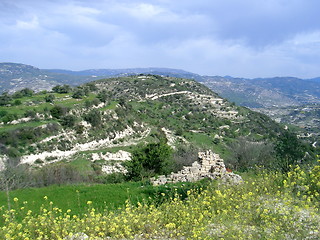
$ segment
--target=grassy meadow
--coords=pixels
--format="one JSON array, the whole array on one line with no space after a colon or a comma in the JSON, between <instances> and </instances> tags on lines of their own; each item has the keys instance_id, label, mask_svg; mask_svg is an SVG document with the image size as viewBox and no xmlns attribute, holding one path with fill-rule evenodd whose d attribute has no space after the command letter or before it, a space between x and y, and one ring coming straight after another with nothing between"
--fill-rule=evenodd
<instances>
[{"instance_id":1,"label":"grassy meadow","mask_svg":"<svg viewBox=\"0 0 320 240\"><path fill-rule=\"evenodd\" d=\"M238 185L227 185L219 183L219 181L203 182L187 186L182 184L157 187L148 186L141 183L130 183L87 186L53 186L48 188L19 190L11 192L11 210L7 210L5 193L1 193L1 216L0 239L77 239L76 236L88 236L92 239L319 239L320 217L319 211L320 173L320 165L306 169L296 167L287 173L265 172L245 174L243 183Z\"/></svg>"}]
</instances>

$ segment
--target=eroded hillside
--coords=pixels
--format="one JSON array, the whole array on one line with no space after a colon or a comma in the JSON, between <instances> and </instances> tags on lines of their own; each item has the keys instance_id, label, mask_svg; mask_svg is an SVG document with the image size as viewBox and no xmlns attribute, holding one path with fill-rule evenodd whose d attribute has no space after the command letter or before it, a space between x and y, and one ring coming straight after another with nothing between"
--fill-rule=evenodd
<instances>
[{"instance_id":1,"label":"eroded hillside","mask_svg":"<svg viewBox=\"0 0 320 240\"><path fill-rule=\"evenodd\" d=\"M1 126L0 131L1 155L4 163L7 159L19 159L20 163L24 163L39 166L58 161L71 161L90 160L98 163L106 172L121 170L119 162L129 159L131 150L139 143L154 142L164 138L173 147L189 144L223 153L225 149L225 143L234 138L241 136L249 136L260 139L271 138L282 130L277 124L264 115L234 105L214 93L206 87L192 80L170 77L162 77L155 75L141 75L137 76L113 78L89 83L72 90L61 86L54 88L53 92L44 92L27 96L20 96L18 92L15 97L8 100L6 104L0 107ZM117 161L110 164L111 159Z\"/></svg>"}]
</instances>

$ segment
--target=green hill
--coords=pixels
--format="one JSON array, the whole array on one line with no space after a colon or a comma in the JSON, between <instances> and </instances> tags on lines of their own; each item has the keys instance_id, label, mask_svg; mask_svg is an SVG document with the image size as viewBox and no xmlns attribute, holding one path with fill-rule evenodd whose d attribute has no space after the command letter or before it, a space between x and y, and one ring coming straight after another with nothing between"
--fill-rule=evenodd
<instances>
[{"instance_id":1,"label":"green hill","mask_svg":"<svg viewBox=\"0 0 320 240\"><path fill-rule=\"evenodd\" d=\"M288 157L281 147L282 141L288 141L300 143L294 135L283 135L288 131L265 115L234 105L194 80L154 75L139 75L134 76L104 79L82 85L73 89L66 84L54 87L52 92L33 93L30 89L23 89L11 95L2 94L0 100L0 145L2 170L6 166L13 167L17 176L23 175L15 184L34 186L80 182L116 182L124 180L121 174L126 171L122 163L131 159L131 154L149 143L164 142L173 148L173 162L170 166L173 172L195 161L199 150L210 150L221 155L228 167L237 170L247 170L257 165L275 168L279 167L277 152ZM301 143L303 147L287 150L298 159L290 158L279 165L286 163L285 169L291 163L314 160L315 150Z\"/></svg>"},{"instance_id":2,"label":"green hill","mask_svg":"<svg viewBox=\"0 0 320 240\"><path fill-rule=\"evenodd\" d=\"M93 239L240 239L286 239L319 239L319 166L311 166L303 163L314 163L317 149L311 148L297 138L295 134L285 129L265 115L234 105L194 80L154 75L138 75L98 80L73 88L67 85L54 86L52 93L44 91L37 93L25 88L12 94L3 93L0 97L0 144L1 176L0 186L3 191L0 195L0 237L8 239L79 239L89 237ZM222 156L227 166L243 175L244 183L237 185L227 185L214 181L202 181L195 183L180 183L154 187L150 185L149 176L156 174L151 168L144 172L141 182L122 182L128 179L123 164L137 156L145 160L149 150L155 157L158 152L149 146L160 146L166 150L166 158L171 152L168 145L172 147L174 165L170 166L174 171L196 160L198 149L210 149ZM304 166L292 169L289 164Z\"/></svg>"}]
</instances>

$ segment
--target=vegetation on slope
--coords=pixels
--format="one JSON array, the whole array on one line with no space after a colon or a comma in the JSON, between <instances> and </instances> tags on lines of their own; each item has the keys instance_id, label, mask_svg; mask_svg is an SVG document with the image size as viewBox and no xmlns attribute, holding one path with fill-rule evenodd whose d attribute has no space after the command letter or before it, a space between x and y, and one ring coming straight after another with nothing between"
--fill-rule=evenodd
<instances>
[{"instance_id":1,"label":"vegetation on slope","mask_svg":"<svg viewBox=\"0 0 320 240\"><path fill-rule=\"evenodd\" d=\"M192 80L151 75L141 75L128 77L106 79L93 82L74 88L67 85L60 85L53 88L53 92L45 92L35 93L29 89L23 89L11 95L5 93L0 96L0 120L3 124L0 129L0 155L8 157L7 165L15 167L19 162L26 164L14 175L18 175L23 183L28 179L43 186L55 183L60 184L64 181L70 183L87 181L92 182L113 178L105 177L101 169L107 162L101 159L93 160L92 155L97 152L111 152L121 149L125 149L132 153L147 143L152 143L156 144L165 139L169 145L176 148L174 158L176 168L181 165L181 157L177 153L193 156L192 152L198 149L210 149L222 155L226 162L227 166L235 170L246 170L251 169L257 165L268 168L279 167L276 163L283 159L284 154L275 154L281 152L279 148L275 148L286 131L279 125L263 114L253 112L245 108L238 107L221 98L206 87ZM60 165L54 162L62 162L67 164L75 160L82 161L90 170L85 172L71 164L68 168L68 175L73 177L58 180L58 176L47 179L46 174L50 176L55 172L60 176L66 176L65 165ZM286 166L302 161L306 162L314 160L315 149L305 147L293 149L300 151L299 159L290 160ZM250 147L244 152L237 146L243 142L257 147ZM125 177L115 177L112 181L122 181ZM29 171L29 164L37 172ZM184 160L186 165L197 159L190 161ZM152 174L162 174L158 170ZM43 169L47 170L45 174L41 173ZM24 175L34 173L30 176Z\"/></svg>"}]
</instances>

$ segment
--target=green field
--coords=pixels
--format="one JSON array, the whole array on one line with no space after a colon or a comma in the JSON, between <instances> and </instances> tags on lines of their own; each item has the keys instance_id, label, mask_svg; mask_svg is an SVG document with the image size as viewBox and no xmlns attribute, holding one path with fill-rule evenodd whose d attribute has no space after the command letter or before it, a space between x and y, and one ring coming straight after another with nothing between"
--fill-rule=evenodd
<instances>
[{"instance_id":1,"label":"green field","mask_svg":"<svg viewBox=\"0 0 320 240\"><path fill-rule=\"evenodd\" d=\"M19 207L26 206L35 213L39 212L40 208L43 204L46 205L52 201L55 207L57 207L65 211L71 208L74 214L82 214L86 211L87 203L88 201L92 201L92 206L102 212L105 210L113 210L123 206L128 199L132 203L135 203L152 199L156 201L160 191L168 193L173 189L178 190L181 194L185 193L190 189L195 187L204 186L205 183L200 183L176 184L165 187L162 186L154 187L147 183L137 182L124 182L126 183L112 184L73 185L64 185L60 186L56 185L40 188L28 188L15 190L10 193L10 204ZM8 207L8 202L6 192L0 192L0 206ZM18 202L14 202L15 197L20 200ZM24 202L28 202L25 205Z\"/></svg>"},{"instance_id":2,"label":"green field","mask_svg":"<svg viewBox=\"0 0 320 240\"><path fill-rule=\"evenodd\" d=\"M170 185L159 187L146 186L139 183L130 183L103 185L81 186L52 186L47 188L18 190L11 192L11 211L6 211L4 206L0 208L2 216L0 231L0 238L5 239L62 239L82 233L93 239L147 239L272 239L319 239L320 233L319 192L320 166L318 165L309 170L298 167L286 174L271 172L262 172L258 174L246 174L244 183L237 185L222 185L215 182L204 182L199 185L178 186ZM6 197L3 192L0 198L1 204L6 204Z\"/></svg>"}]
</instances>

